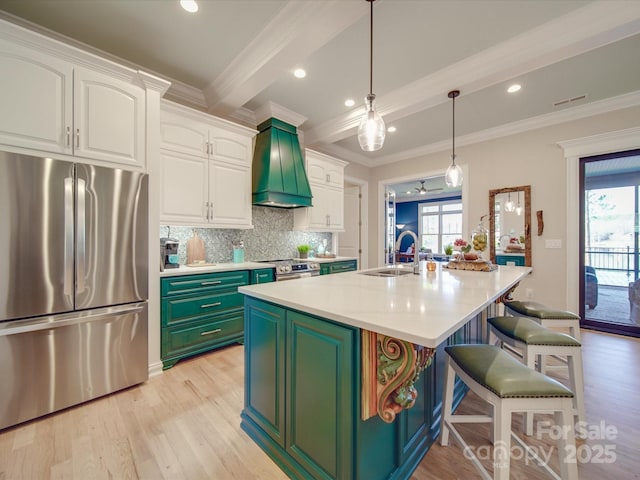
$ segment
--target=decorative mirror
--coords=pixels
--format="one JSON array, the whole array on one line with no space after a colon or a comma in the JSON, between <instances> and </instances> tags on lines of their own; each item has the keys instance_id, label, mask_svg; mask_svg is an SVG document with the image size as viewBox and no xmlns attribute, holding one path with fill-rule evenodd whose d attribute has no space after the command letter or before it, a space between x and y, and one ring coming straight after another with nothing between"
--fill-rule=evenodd
<instances>
[{"instance_id":1,"label":"decorative mirror","mask_svg":"<svg viewBox=\"0 0 640 480\"><path fill-rule=\"evenodd\" d=\"M531 187L529 185L491 190L489 194L490 226L489 245L491 263L502 265L532 266L531 251Z\"/></svg>"}]
</instances>

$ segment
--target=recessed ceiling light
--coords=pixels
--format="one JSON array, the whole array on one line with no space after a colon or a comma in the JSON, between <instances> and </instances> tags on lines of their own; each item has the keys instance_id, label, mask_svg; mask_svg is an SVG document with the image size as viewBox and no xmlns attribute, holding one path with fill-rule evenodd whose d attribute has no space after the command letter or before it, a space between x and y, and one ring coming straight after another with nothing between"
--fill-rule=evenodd
<instances>
[{"instance_id":1,"label":"recessed ceiling light","mask_svg":"<svg viewBox=\"0 0 640 480\"><path fill-rule=\"evenodd\" d=\"M391 133L393 133L397 131L396 127L395 126L392 126L388 127L387 131Z\"/></svg>"},{"instance_id":2,"label":"recessed ceiling light","mask_svg":"<svg viewBox=\"0 0 640 480\"><path fill-rule=\"evenodd\" d=\"M306 76L306 71L303 69L299 68L294 71L294 76L298 78L305 78Z\"/></svg>"},{"instance_id":3,"label":"recessed ceiling light","mask_svg":"<svg viewBox=\"0 0 640 480\"><path fill-rule=\"evenodd\" d=\"M183 9L190 13L194 13L198 11L198 6L195 0L180 0L180 4Z\"/></svg>"},{"instance_id":4,"label":"recessed ceiling light","mask_svg":"<svg viewBox=\"0 0 640 480\"><path fill-rule=\"evenodd\" d=\"M508 93L513 93L517 92L521 89L521 85L519 84L514 84L510 86L509 86L507 90Z\"/></svg>"},{"instance_id":5,"label":"recessed ceiling light","mask_svg":"<svg viewBox=\"0 0 640 480\"><path fill-rule=\"evenodd\" d=\"M355 105L355 101L352 99L347 99L346 101L345 99L344 105L348 107L351 107Z\"/></svg>"}]
</instances>

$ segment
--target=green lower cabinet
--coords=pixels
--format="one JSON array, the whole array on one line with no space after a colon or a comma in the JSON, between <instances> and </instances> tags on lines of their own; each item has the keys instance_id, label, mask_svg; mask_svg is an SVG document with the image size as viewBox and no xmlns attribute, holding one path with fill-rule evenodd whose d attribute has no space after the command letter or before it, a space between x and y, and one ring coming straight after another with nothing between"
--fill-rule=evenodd
<instances>
[{"instance_id":1,"label":"green lower cabinet","mask_svg":"<svg viewBox=\"0 0 640 480\"><path fill-rule=\"evenodd\" d=\"M355 407L354 384L354 362L353 349L357 335L355 329L338 325L300 313L287 311L287 323L286 380L287 384L286 441L286 451L314 478L353 478L353 458L351 450L353 444Z\"/></svg>"},{"instance_id":2,"label":"green lower cabinet","mask_svg":"<svg viewBox=\"0 0 640 480\"><path fill-rule=\"evenodd\" d=\"M361 420L361 345L360 330L249 297L245 297L245 401L241 426L281 468L292 479L398 480L409 478L439 434L444 366L444 344L438 348L431 364L420 375L414 386L419 394L414 407L399 413L393 423L386 423L378 416ZM474 320L451 336L446 344L474 342L480 331L478 320ZM456 406L467 392L464 384L458 382L454 401Z\"/></svg>"},{"instance_id":3,"label":"green lower cabinet","mask_svg":"<svg viewBox=\"0 0 640 480\"><path fill-rule=\"evenodd\" d=\"M242 416L242 426L292 478L353 478L353 456L351 452L354 426L354 359L355 329L338 325L307 315L287 310L277 306L247 298L245 302L245 406Z\"/></svg>"},{"instance_id":4,"label":"green lower cabinet","mask_svg":"<svg viewBox=\"0 0 640 480\"><path fill-rule=\"evenodd\" d=\"M495 264L500 265L525 266L525 258L524 254L522 255L506 255L496 254Z\"/></svg>"},{"instance_id":5,"label":"green lower cabinet","mask_svg":"<svg viewBox=\"0 0 640 480\"><path fill-rule=\"evenodd\" d=\"M357 260L347 260L331 262L326 262L320 263L320 274L322 275L340 273L357 270Z\"/></svg>"},{"instance_id":6,"label":"green lower cabinet","mask_svg":"<svg viewBox=\"0 0 640 480\"><path fill-rule=\"evenodd\" d=\"M259 269L251 271L251 284L256 284L267 283L275 281L275 268L267 268L265 269Z\"/></svg>"},{"instance_id":7,"label":"green lower cabinet","mask_svg":"<svg viewBox=\"0 0 640 480\"><path fill-rule=\"evenodd\" d=\"M242 342L244 318L244 296L237 291L238 286L249 284L249 271L233 271L225 272L185 275L161 278L161 358L164 370L170 368L181 359L233 343Z\"/></svg>"}]
</instances>

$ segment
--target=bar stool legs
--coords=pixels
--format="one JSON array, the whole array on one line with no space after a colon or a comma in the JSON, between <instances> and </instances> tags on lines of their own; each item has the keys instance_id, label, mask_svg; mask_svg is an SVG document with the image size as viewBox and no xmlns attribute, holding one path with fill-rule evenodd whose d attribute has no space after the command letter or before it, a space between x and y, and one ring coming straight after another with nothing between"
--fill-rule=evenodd
<instances>
[{"instance_id":1,"label":"bar stool legs","mask_svg":"<svg viewBox=\"0 0 640 480\"><path fill-rule=\"evenodd\" d=\"M567 366L569 379L568 386L574 394L573 406L575 415L579 421L585 421L584 392L584 381L581 348L581 344L571 336L545 328L529 318L521 317L493 317L487 320L490 334L496 337L500 347L508 347L509 351L514 352L522 358L522 362L530 368L535 369L542 373L544 358L562 356ZM525 414L525 433L530 436L533 432L533 414Z\"/></svg>"},{"instance_id":2,"label":"bar stool legs","mask_svg":"<svg viewBox=\"0 0 640 480\"><path fill-rule=\"evenodd\" d=\"M514 412L554 412L555 422L564 434L558 436L557 446L560 463L560 475L562 480L578 480L576 458L569 455L575 451L573 420L572 392L559 383L527 367L499 348L491 345L457 345L444 348L447 354L440 444L447 447L450 434L465 451L465 457L470 459L484 479L508 480L510 472L511 436L546 470L556 478L557 474L527 445L511 432L511 417ZM459 423L492 423L495 434L493 453L494 469L492 477L454 426ZM488 415L461 415L452 413L454 383L456 374L476 394L493 407L493 418Z\"/></svg>"}]
</instances>

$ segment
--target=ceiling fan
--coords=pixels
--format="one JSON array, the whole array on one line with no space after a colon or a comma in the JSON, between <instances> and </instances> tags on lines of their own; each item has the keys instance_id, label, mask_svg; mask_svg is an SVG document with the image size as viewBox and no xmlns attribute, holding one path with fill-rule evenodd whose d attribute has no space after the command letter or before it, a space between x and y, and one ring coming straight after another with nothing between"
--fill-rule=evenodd
<instances>
[{"instance_id":1,"label":"ceiling fan","mask_svg":"<svg viewBox=\"0 0 640 480\"><path fill-rule=\"evenodd\" d=\"M425 181L420 181L421 186L419 188L415 186L415 190L421 195L425 195L423 194L434 192L441 191L444 189L442 188L438 188L426 189L424 185Z\"/></svg>"}]
</instances>

